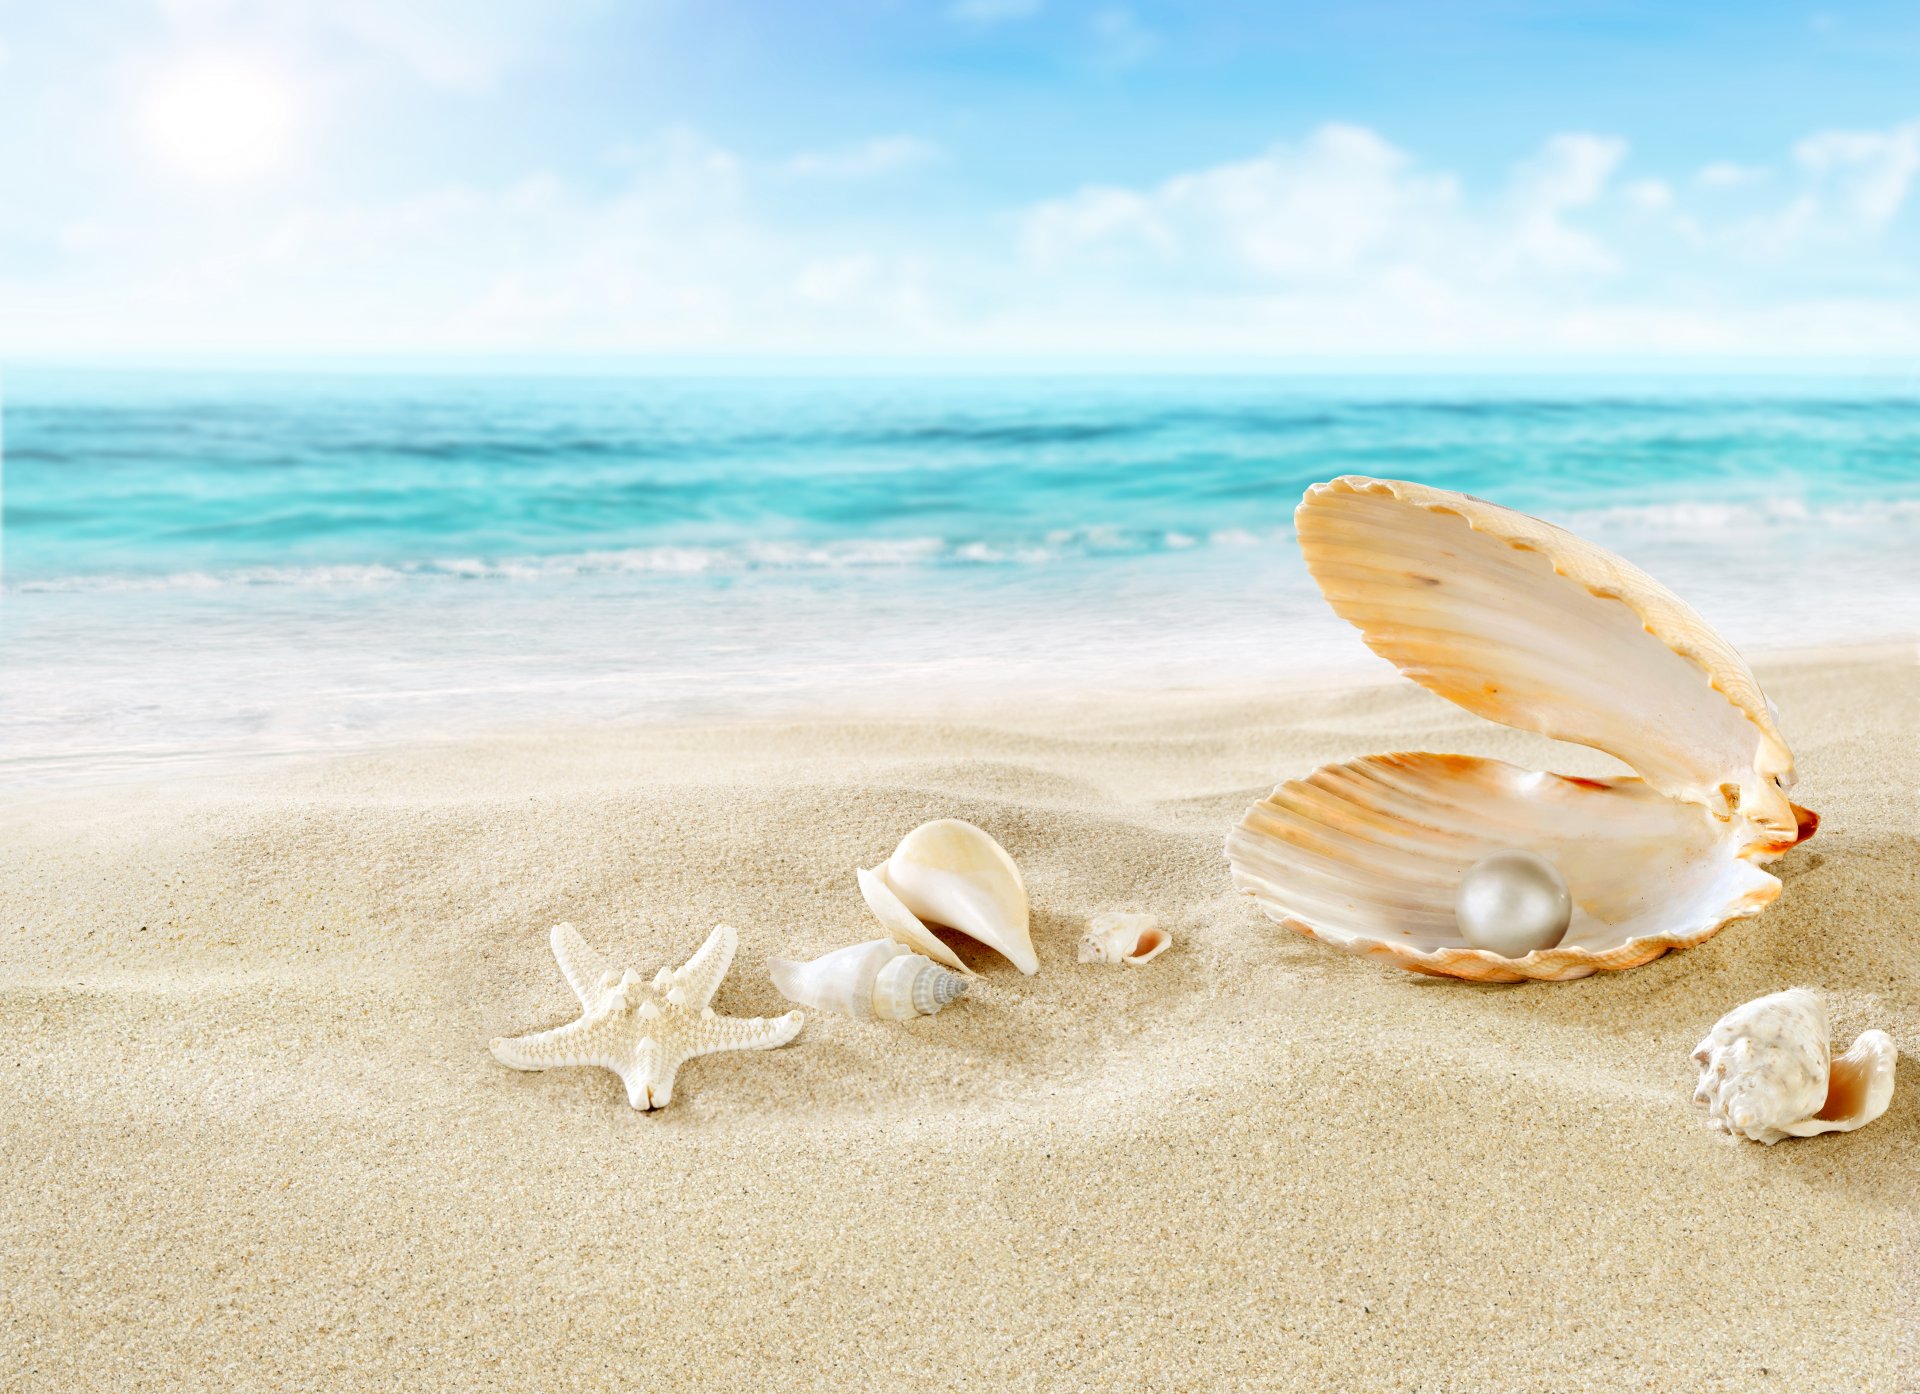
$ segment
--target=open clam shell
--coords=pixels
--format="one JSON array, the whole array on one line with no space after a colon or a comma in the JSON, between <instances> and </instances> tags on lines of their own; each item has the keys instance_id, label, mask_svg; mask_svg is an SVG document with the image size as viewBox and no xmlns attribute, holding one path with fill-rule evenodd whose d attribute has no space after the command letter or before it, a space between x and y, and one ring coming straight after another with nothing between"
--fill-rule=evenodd
<instances>
[{"instance_id":1,"label":"open clam shell","mask_svg":"<svg viewBox=\"0 0 1920 1394\"><path fill-rule=\"evenodd\" d=\"M1491 982L1577 978L1599 970L1628 968L1703 940L1732 919L1757 914L1779 894L1782 884L1746 856L1741 835L1697 806L1666 798L1635 778L1601 781L1532 772L1503 762L1462 756L1417 753L1372 756L1326 767L1283 785L1251 809L1227 841L1234 883L1289 928L1350 951L1384 958L1413 971ZM1572 925L1557 945L1514 960L1469 946L1456 927L1454 901L1461 874L1485 855L1511 846L1536 851L1559 867L1574 900Z\"/></svg>"},{"instance_id":2,"label":"open clam shell","mask_svg":"<svg viewBox=\"0 0 1920 1394\"><path fill-rule=\"evenodd\" d=\"M1796 822L1782 790L1792 785L1793 758L1745 661L1684 602L1637 567L1553 524L1465 495L1404 482L1347 477L1311 487L1296 513L1296 529L1309 569L1335 611L1359 629L1366 644L1416 682L1490 721L1606 751L1620 759L1662 793L1744 819L1790 840Z\"/></svg>"},{"instance_id":3,"label":"open clam shell","mask_svg":"<svg viewBox=\"0 0 1920 1394\"><path fill-rule=\"evenodd\" d=\"M1311 487L1295 516L1302 552L1320 589L1372 648L1426 688L1490 720L1606 751L1632 767L1640 778L1578 780L1463 756L1395 754L1331 765L1283 785L1251 808L1226 843L1235 883L1281 924L1340 947L1417 971L1487 981L1572 978L1635 965L1705 939L1729 921L1757 913L1779 893L1780 883L1760 868L1817 827L1817 817L1788 801L1794 762L1755 679L1737 653L1677 597L1632 565L1552 524L1464 495L1399 481L1347 477ZM1556 946L1514 960L1467 946L1456 925L1453 902L1461 874L1479 858L1508 847L1532 850L1555 862L1575 901L1572 926Z\"/></svg>"}]
</instances>

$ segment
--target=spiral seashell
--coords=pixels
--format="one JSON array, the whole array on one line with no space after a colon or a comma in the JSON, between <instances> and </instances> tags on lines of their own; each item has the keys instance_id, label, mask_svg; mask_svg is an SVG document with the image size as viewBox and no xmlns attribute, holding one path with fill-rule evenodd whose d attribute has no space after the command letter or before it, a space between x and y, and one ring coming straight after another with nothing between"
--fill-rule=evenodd
<instances>
[{"instance_id":1,"label":"spiral seashell","mask_svg":"<svg viewBox=\"0 0 1920 1394\"><path fill-rule=\"evenodd\" d=\"M860 1020L907 1020L920 1015L932 1015L967 993L969 984L966 978L913 952L893 939L878 939L840 949L810 962L773 958L769 963L770 976L781 996L800 1005L841 1014Z\"/></svg>"},{"instance_id":2,"label":"spiral seashell","mask_svg":"<svg viewBox=\"0 0 1920 1394\"><path fill-rule=\"evenodd\" d=\"M1171 946L1172 935L1159 927L1156 916L1146 913L1108 912L1093 917L1078 947L1077 956L1079 962L1140 965L1149 962Z\"/></svg>"},{"instance_id":3,"label":"spiral seashell","mask_svg":"<svg viewBox=\"0 0 1920 1394\"><path fill-rule=\"evenodd\" d=\"M941 819L921 825L905 836L891 856L881 866L859 872L859 885L869 906L891 936L916 951L963 974L968 971L951 949L932 934L929 923L957 930L1001 953L1025 974L1036 974L1039 962L1031 943L1028 899L1019 870L1008 853L984 829L958 819Z\"/></svg>"},{"instance_id":4,"label":"spiral seashell","mask_svg":"<svg viewBox=\"0 0 1920 1394\"><path fill-rule=\"evenodd\" d=\"M1761 997L1724 1015L1691 1057L1702 1067L1694 1101L1708 1106L1713 1127L1769 1145L1787 1138L1858 1129L1886 1112L1893 1092L1897 1051L1889 1035L1876 1029L1862 1033L1841 1057L1832 1059L1826 1012L1820 998L1809 989L1796 988Z\"/></svg>"}]
</instances>

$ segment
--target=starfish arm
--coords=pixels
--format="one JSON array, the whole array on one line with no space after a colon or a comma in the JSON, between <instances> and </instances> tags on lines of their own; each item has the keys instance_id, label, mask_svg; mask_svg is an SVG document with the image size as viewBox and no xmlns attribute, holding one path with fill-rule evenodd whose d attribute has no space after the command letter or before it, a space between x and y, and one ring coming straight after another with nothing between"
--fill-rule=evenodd
<instances>
[{"instance_id":1,"label":"starfish arm","mask_svg":"<svg viewBox=\"0 0 1920 1394\"><path fill-rule=\"evenodd\" d=\"M738 932L729 925L716 925L702 947L680 968L673 973L673 987L668 994L672 1000L696 1012L708 1006L730 967L738 942Z\"/></svg>"},{"instance_id":2,"label":"starfish arm","mask_svg":"<svg viewBox=\"0 0 1920 1394\"><path fill-rule=\"evenodd\" d=\"M689 1052L689 1057L722 1051L747 1049L764 1050L782 1046L796 1037L804 1025L804 1015L797 1010L774 1018L737 1018L714 1016L704 1020Z\"/></svg>"},{"instance_id":3,"label":"starfish arm","mask_svg":"<svg viewBox=\"0 0 1920 1394\"><path fill-rule=\"evenodd\" d=\"M644 1038L613 1067L625 1085L630 1105L638 1110L649 1111L664 1108L671 1100L677 1070L687 1055L651 1038Z\"/></svg>"},{"instance_id":4,"label":"starfish arm","mask_svg":"<svg viewBox=\"0 0 1920 1394\"><path fill-rule=\"evenodd\" d=\"M591 1008L603 992L602 980L611 968L610 963L588 945L569 922L554 925L549 935L552 951L566 980L583 1007Z\"/></svg>"},{"instance_id":5,"label":"starfish arm","mask_svg":"<svg viewBox=\"0 0 1920 1394\"><path fill-rule=\"evenodd\" d=\"M550 1030L512 1038L495 1038L490 1045L491 1053L502 1063L517 1070L539 1070L594 1063L600 1041L599 1021L585 1016Z\"/></svg>"}]
</instances>

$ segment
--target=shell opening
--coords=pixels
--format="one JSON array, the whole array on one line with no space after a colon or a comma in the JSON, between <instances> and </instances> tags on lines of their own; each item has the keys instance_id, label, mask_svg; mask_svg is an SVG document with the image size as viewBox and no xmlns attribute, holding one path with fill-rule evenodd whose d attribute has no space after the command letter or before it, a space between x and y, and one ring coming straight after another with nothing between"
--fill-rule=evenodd
<instances>
[{"instance_id":1,"label":"shell opening","mask_svg":"<svg viewBox=\"0 0 1920 1394\"><path fill-rule=\"evenodd\" d=\"M1705 938L1730 919L1756 913L1779 893L1780 883L1744 856L1744 840L1701 808L1662 796L1637 779L1584 780L1544 774L1477 757L1404 754L1365 757L1288 782L1251 809L1227 841L1235 884L1280 923L1350 951L1384 955L1403 967L1487 981L1584 976L1598 969L1625 968ZM1519 959L1506 959L1471 946L1460 933L1455 898L1461 875L1490 852L1517 847L1540 853L1564 875L1573 904L1571 925L1556 946Z\"/></svg>"},{"instance_id":2,"label":"shell opening","mask_svg":"<svg viewBox=\"0 0 1920 1394\"><path fill-rule=\"evenodd\" d=\"M1882 1091L1890 1095L1891 1043L1884 1032L1864 1032L1846 1053L1833 1059L1830 1068L1827 1097L1815 1118L1824 1121L1851 1120L1870 1113L1875 1116L1886 1107L1885 1100L1875 1098Z\"/></svg>"},{"instance_id":3,"label":"shell opening","mask_svg":"<svg viewBox=\"0 0 1920 1394\"><path fill-rule=\"evenodd\" d=\"M1142 933L1133 946L1132 952L1126 955L1125 961L1130 964L1139 965L1150 961L1171 946L1171 936L1163 929L1155 928Z\"/></svg>"}]
</instances>

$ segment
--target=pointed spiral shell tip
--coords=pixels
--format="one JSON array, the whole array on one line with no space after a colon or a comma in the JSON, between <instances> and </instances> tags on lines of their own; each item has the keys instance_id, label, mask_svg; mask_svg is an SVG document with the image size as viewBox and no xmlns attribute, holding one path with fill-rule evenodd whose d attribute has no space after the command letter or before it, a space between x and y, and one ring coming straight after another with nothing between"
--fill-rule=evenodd
<instances>
[{"instance_id":1,"label":"pointed spiral shell tip","mask_svg":"<svg viewBox=\"0 0 1920 1394\"><path fill-rule=\"evenodd\" d=\"M914 1010L925 1015L931 1015L966 994L971 986L967 979L940 966L922 960L914 980L911 994Z\"/></svg>"}]
</instances>

